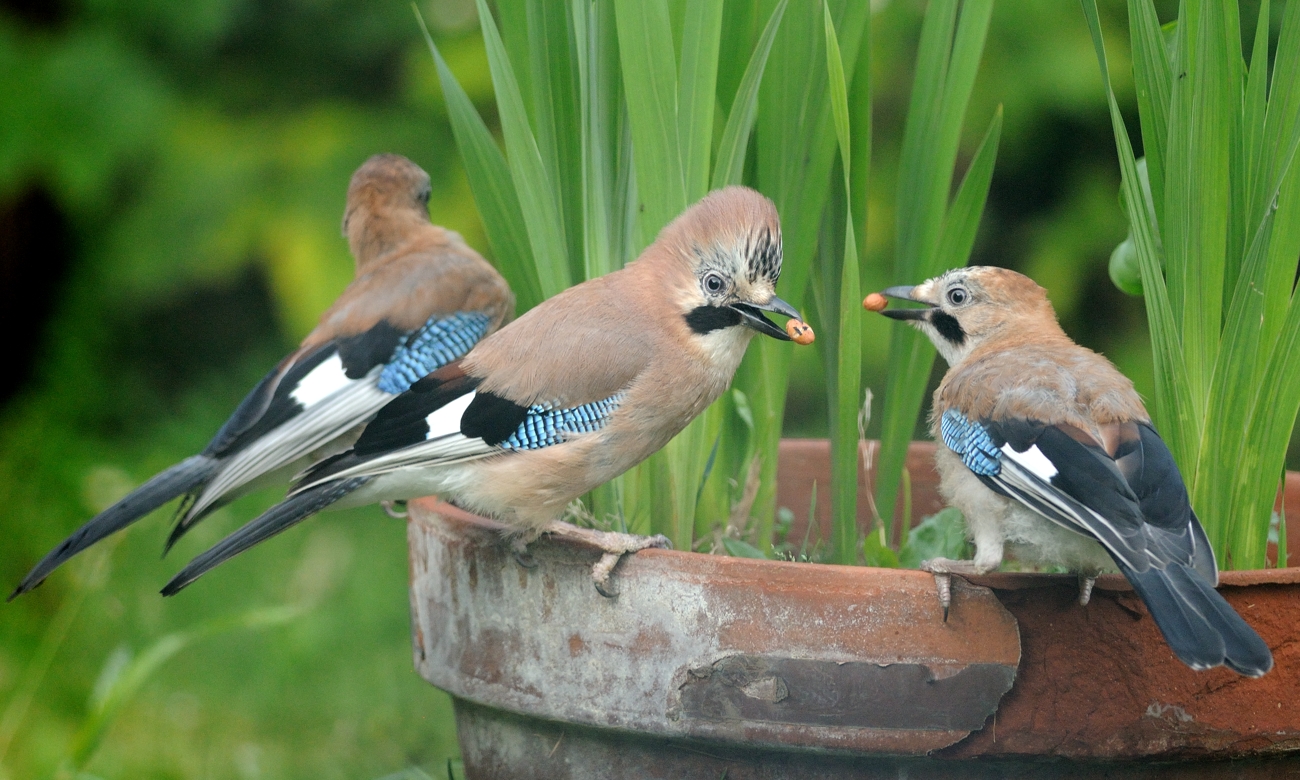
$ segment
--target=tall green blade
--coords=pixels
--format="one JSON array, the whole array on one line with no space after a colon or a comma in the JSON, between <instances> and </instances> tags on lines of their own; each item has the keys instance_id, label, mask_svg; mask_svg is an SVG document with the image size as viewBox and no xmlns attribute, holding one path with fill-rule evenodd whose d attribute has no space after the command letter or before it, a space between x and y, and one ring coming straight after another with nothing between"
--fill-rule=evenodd
<instances>
[{"instance_id":1,"label":"tall green blade","mask_svg":"<svg viewBox=\"0 0 1300 780\"><path fill-rule=\"evenodd\" d=\"M1095 0L1081 0L1092 38L1106 93L1121 171L1123 200L1139 262L1156 367L1157 389L1156 422L1162 436L1176 456L1194 451L1189 445L1195 435L1197 423L1191 416L1191 407L1182 356L1182 345L1165 281L1157 229L1152 211L1142 206L1144 195L1128 133L1111 84L1099 18Z\"/></svg>"},{"instance_id":2,"label":"tall green blade","mask_svg":"<svg viewBox=\"0 0 1300 780\"><path fill-rule=\"evenodd\" d=\"M916 74L907 118L898 179L897 246L894 277L897 283L916 284L945 270L954 259L941 257L939 252L963 121L987 34L993 0L965 0L958 17L956 0L935 1L927 10L917 60ZM876 505L885 523L891 523L908 444L916 425L935 352L926 338L912 328L896 327L891 332L890 363L882 420L882 446L877 470Z\"/></svg>"},{"instance_id":3,"label":"tall green blade","mask_svg":"<svg viewBox=\"0 0 1300 780\"><path fill-rule=\"evenodd\" d=\"M1165 155L1171 87L1173 71L1163 34L1152 0L1132 0L1128 3L1134 77L1138 102L1143 143L1158 225L1163 222L1165 174Z\"/></svg>"},{"instance_id":4,"label":"tall green blade","mask_svg":"<svg viewBox=\"0 0 1300 780\"><path fill-rule=\"evenodd\" d=\"M945 218L937 252L946 267L957 267L965 264L971 254L984 208L986 204L997 155L1003 116L1002 107L998 106L987 130L962 180L952 204Z\"/></svg>"},{"instance_id":5,"label":"tall green blade","mask_svg":"<svg viewBox=\"0 0 1300 780\"><path fill-rule=\"evenodd\" d=\"M515 187L505 160L486 126L448 67L420 18L421 27L435 62L455 139L464 163L471 188L499 269L515 292L520 310L526 310L542 300L543 295Z\"/></svg>"},{"instance_id":6,"label":"tall green blade","mask_svg":"<svg viewBox=\"0 0 1300 780\"><path fill-rule=\"evenodd\" d=\"M852 565L857 562L858 537L857 516L858 463L859 453L858 406L861 390L861 316L858 310L860 295L857 243L851 212L851 139L845 70L829 5L823 3L823 13L830 100L834 119L843 175L843 195L839 203L847 213L838 284L835 384L831 422L832 546L835 562Z\"/></svg>"},{"instance_id":7,"label":"tall green blade","mask_svg":"<svg viewBox=\"0 0 1300 780\"><path fill-rule=\"evenodd\" d=\"M1268 185L1263 159L1263 144L1266 116L1268 80L1268 55L1270 4L1269 0L1263 0L1260 6L1247 81L1243 111L1244 167L1249 177L1249 198L1246 207L1249 224L1258 224L1264 205L1260 196L1262 189Z\"/></svg>"},{"instance_id":8,"label":"tall green blade","mask_svg":"<svg viewBox=\"0 0 1300 780\"><path fill-rule=\"evenodd\" d=\"M543 297L549 298L571 285L568 250L564 237L558 204L553 193L558 192L549 180L539 149L530 128L519 86L494 20L484 0L476 0L496 96L512 179L514 183L535 260Z\"/></svg>"},{"instance_id":9,"label":"tall green blade","mask_svg":"<svg viewBox=\"0 0 1300 780\"><path fill-rule=\"evenodd\" d=\"M749 140L757 116L759 89L771 49L789 0L780 0L770 17L752 54L736 91L720 142L711 186L715 189L741 182Z\"/></svg>"},{"instance_id":10,"label":"tall green blade","mask_svg":"<svg viewBox=\"0 0 1300 780\"><path fill-rule=\"evenodd\" d=\"M804 299L827 195L836 142L826 85L822 10L812 2L792 3L786 10L771 53L759 97L757 172L757 187L774 200L782 219L784 261L780 294L795 303ZM764 338L752 348L737 384L748 394L754 414L760 452L775 453L779 443L791 354L789 345ZM869 3L839 0L831 4L843 61L856 63L866 27ZM761 542L768 543L775 512L776 458L763 461L760 490L754 506Z\"/></svg>"},{"instance_id":11,"label":"tall green blade","mask_svg":"<svg viewBox=\"0 0 1300 780\"><path fill-rule=\"evenodd\" d=\"M583 236L581 202L581 135L572 131L580 124L581 111L578 102L576 55L569 3L552 0L526 0L526 18L529 49L528 66L531 71L533 129L547 178L552 188L552 198L558 207L561 218L559 229L566 245L570 248L570 278L580 279L583 271L583 253L579 250Z\"/></svg>"},{"instance_id":12,"label":"tall green blade","mask_svg":"<svg viewBox=\"0 0 1300 780\"><path fill-rule=\"evenodd\" d=\"M714 128L714 108L716 104L716 85L723 10L723 0L694 0L686 5L681 47L681 61L678 106L678 133L685 191L687 202L693 202L707 194L709 188L710 158Z\"/></svg>"},{"instance_id":13,"label":"tall green blade","mask_svg":"<svg viewBox=\"0 0 1300 780\"><path fill-rule=\"evenodd\" d=\"M1184 4L1178 32L1184 78L1177 79L1173 87L1166 173L1166 221L1162 235L1167 260L1169 294L1180 328L1193 421L1205 421L1211 376L1219 347L1230 192L1229 167L1234 98L1226 47L1225 8L1215 0L1188 0ZM1200 448L1200 424L1194 427L1189 451L1175 454L1194 497L1200 492L1195 453ZM1236 92L1236 111L1240 110L1240 91Z\"/></svg>"},{"instance_id":14,"label":"tall green blade","mask_svg":"<svg viewBox=\"0 0 1300 780\"><path fill-rule=\"evenodd\" d=\"M668 8L665 0L616 0L616 15L619 46L637 176L640 214L638 236L639 247L650 244L660 229L680 213L687 204L678 138L677 109L677 78Z\"/></svg>"}]
</instances>

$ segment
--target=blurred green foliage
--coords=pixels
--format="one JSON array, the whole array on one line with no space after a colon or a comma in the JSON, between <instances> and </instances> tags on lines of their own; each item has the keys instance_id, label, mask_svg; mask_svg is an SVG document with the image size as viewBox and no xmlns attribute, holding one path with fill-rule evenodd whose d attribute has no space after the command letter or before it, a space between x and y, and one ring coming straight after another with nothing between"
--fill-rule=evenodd
<instances>
[{"instance_id":1,"label":"blurred green foliage","mask_svg":"<svg viewBox=\"0 0 1300 780\"><path fill-rule=\"evenodd\" d=\"M433 62L405 2L254 0L61 0L0 2L0 215L18 213L34 197L50 202L59 217L35 233L37 279L54 286L53 307L41 313L39 348L32 366L6 365L24 380L0 411L0 584L12 583L70 530L123 490L202 447L246 390L300 337L351 276L351 262L338 231L348 177L368 155L382 150L406 154L433 174L432 216L485 253L488 248L450 132ZM165 513L136 526L106 552L84 556L29 596L0 607L0 724L23 689L33 692L0 759L0 778L50 777L72 754L78 734L129 662L157 651L159 641L263 608L308 603L311 609L283 625L208 635L169 655L119 708L83 771L94 777L189 778L445 776L456 748L448 698L419 680L410 664L404 528L375 508L325 515L232 562L177 599L163 600L156 591L179 564L276 499L268 490L227 506L160 561ZM1112 137L1088 32L1077 4L1054 0L997 0L959 158L963 170L999 102L1005 106L1001 150L973 262L1017 267L1047 286L1069 333L1115 360L1149 397L1153 386L1142 302L1119 293L1108 279L1107 257L1125 235ZM867 197L863 290L881 287L892 264L895 177L922 2L875 0L873 24L874 156ZM497 127L487 61L471 1L420 0L451 70L494 131ZM826 434L821 355L797 349L785 425L789 435ZM881 391L890 325L883 317L862 317L865 384ZM1127 27L1123 4L1106 1L1102 21L1116 59ZM1122 108L1136 128L1129 64L1115 59L1111 69ZM42 645L50 649L48 671L38 669Z\"/></svg>"}]
</instances>

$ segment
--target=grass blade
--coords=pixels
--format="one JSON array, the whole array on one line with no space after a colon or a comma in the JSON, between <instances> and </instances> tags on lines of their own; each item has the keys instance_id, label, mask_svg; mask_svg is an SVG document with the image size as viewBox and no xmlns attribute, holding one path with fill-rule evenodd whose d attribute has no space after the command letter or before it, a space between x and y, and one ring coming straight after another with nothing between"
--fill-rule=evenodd
<instances>
[{"instance_id":1,"label":"grass blade","mask_svg":"<svg viewBox=\"0 0 1300 780\"><path fill-rule=\"evenodd\" d=\"M986 203L998 150L1003 114L1000 104L964 176L944 222L938 250L939 259L945 267L957 267L966 263L972 251L983 210Z\"/></svg>"},{"instance_id":2,"label":"grass blade","mask_svg":"<svg viewBox=\"0 0 1300 780\"><path fill-rule=\"evenodd\" d=\"M833 401L831 422L832 530L832 553L836 563L855 564L857 559L859 529L857 523L858 460L859 453L858 408L861 391L861 316L858 311L860 293L857 242L851 213L851 142L845 70L829 6L823 3L823 15L831 110L834 118L843 175L843 197L833 200L845 212L843 249L839 259L838 289L839 297L834 308L837 322Z\"/></svg>"},{"instance_id":3,"label":"grass blade","mask_svg":"<svg viewBox=\"0 0 1300 780\"><path fill-rule=\"evenodd\" d=\"M509 165L531 246L543 297L548 298L571 286L569 257L559 210L554 194L557 190L548 178L542 156L530 127L519 86L494 20L485 0L476 0L508 156Z\"/></svg>"},{"instance_id":4,"label":"grass blade","mask_svg":"<svg viewBox=\"0 0 1300 780\"><path fill-rule=\"evenodd\" d=\"M1128 4L1135 87L1137 95L1144 150L1155 207L1157 224L1163 224L1165 169L1165 154L1171 86L1173 71L1158 18L1151 0L1131 0Z\"/></svg>"},{"instance_id":5,"label":"grass blade","mask_svg":"<svg viewBox=\"0 0 1300 780\"><path fill-rule=\"evenodd\" d=\"M678 109L678 134L686 200L690 204L707 194L709 187L710 158L714 128L714 113L723 9L722 0L694 0L686 5L682 35Z\"/></svg>"},{"instance_id":6,"label":"grass blade","mask_svg":"<svg viewBox=\"0 0 1300 780\"><path fill-rule=\"evenodd\" d=\"M674 48L667 4L662 0L616 0L616 15L619 46L637 176L640 214L638 229L638 249L651 243L659 230L681 212L687 204L678 138L677 75L673 58Z\"/></svg>"},{"instance_id":7,"label":"grass blade","mask_svg":"<svg viewBox=\"0 0 1300 780\"><path fill-rule=\"evenodd\" d=\"M1216 3L1187 0L1179 26L1180 75L1173 87L1166 172L1166 221L1162 235L1166 254L1168 287L1175 318L1179 324L1193 421L1204 421L1211 377L1219 346L1230 189L1229 170L1232 111L1223 9ZM1194 456L1179 462L1194 497L1200 488ZM1192 428L1189 453L1200 448L1200 424Z\"/></svg>"},{"instance_id":8,"label":"grass blade","mask_svg":"<svg viewBox=\"0 0 1300 780\"><path fill-rule=\"evenodd\" d=\"M927 10L917 57L916 75L906 123L899 175L895 282L914 285L954 265L964 264L967 258L943 257L939 254L962 125L987 34L992 8L992 0L966 0L958 17L956 0L935 1ZM891 523L909 442L915 430L935 352L928 340L914 329L899 326L891 331L890 366L882 415L882 444L877 470L876 505L885 523Z\"/></svg>"},{"instance_id":9,"label":"grass blade","mask_svg":"<svg viewBox=\"0 0 1300 780\"><path fill-rule=\"evenodd\" d=\"M417 17L436 66L454 136L464 164L472 191L499 269L516 294L521 312L530 308L544 298L516 190L506 161L480 116L442 57L416 8Z\"/></svg>"},{"instance_id":10,"label":"grass blade","mask_svg":"<svg viewBox=\"0 0 1300 780\"><path fill-rule=\"evenodd\" d=\"M837 143L826 88L825 55L809 48L808 41L824 46L822 13L815 3L799 2L787 7L775 40L759 95L757 174L757 187L774 200L782 219L784 263L780 294L788 300L803 302L812 266ZM749 395L755 415L759 452L775 453L779 444L791 355L788 345L766 339L752 350L739 386ZM830 3L843 61L856 63L870 8L868 3L853 1ZM768 544L775 514L776 458L766 458L762 464L761 484L754 511L758 524L758 538Z\"/></svg>"},{"instance_id":11,"label":"grass blade","mask_svg":"<svg viewBox=\"0 0 1300 780\"><path fill-rule=\"evenodd\" d=\"M1156 418L1157 426L1181 467L1194 455L1193 442L1197 423L1191 418L1191 407L1182 356L1182 346L1165 281L1156 225L1151 210L1143 207L1142 187L1127 130L1112 88L1095 0L1081 0L1092 38L1106 93L1121 171L1123 200L1141 271L1145 303L1156 365L1157 391Z\"/></svg>"},{"instance_id":12,"label":"grass blade","mask_svg":"<svg viewBox=\"0 0 1300 780\"><path fill-rule=\"evenodd\" d=\"M569 4L552 0L526 0L526 17L530 78L532 93L532 125L553 201L557 204L561 221L559 227L564 245L575 250L570 253L570 278L582 278L584 256L578 243L583 235L581 204L581 134L571 131L581 123L575 60L576 56Z\"/></svg>"},{"instance_id":13,"label":"grass blade","mask_svg":"<svg viewBox=\"0 0 1300 780\"><path fill-rule=\"evenodd\" d=\"M773 11L751 56L736 92L720 142L711 187L715 189L741 183L748 143L757 117L759 89L771 49L789 0L781 0Z\"/></svg>"}]
</instances>

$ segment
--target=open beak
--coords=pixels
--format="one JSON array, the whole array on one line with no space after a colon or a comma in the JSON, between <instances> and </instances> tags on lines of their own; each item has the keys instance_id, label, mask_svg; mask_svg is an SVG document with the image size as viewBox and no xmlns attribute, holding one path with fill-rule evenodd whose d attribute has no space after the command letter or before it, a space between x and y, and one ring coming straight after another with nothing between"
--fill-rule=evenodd
<instances>
[{"instance_id":1,"label":"open beak","mask_svg":"<svg viewBox=\"0 0 1300 780\"><path fill-rule=\"evenodd\" d=\"M927 320L929 310L935 308L933 304L916 300L913 296L914 286L894 286L881 291L884 296L896 299L909 301L922 304L926 308L914 309L889 309L879 312L885 316L898 320Z\"/></svg>"},{"instance_id":2,"label":"open beak","mask_svg":"<svg viewBox=\"0 0 1300 780\"><path fill-rule=\"evenodd\" d=\"M802 320L800 313L792 306L777 296L773 296L767 303L762 305L743 303L730 304L732 308L741 315L742 323L758 332L780 340L791 340L790 336L781 328L764 316L760 311L767 311Z\"/></svg>"}]
</instances>

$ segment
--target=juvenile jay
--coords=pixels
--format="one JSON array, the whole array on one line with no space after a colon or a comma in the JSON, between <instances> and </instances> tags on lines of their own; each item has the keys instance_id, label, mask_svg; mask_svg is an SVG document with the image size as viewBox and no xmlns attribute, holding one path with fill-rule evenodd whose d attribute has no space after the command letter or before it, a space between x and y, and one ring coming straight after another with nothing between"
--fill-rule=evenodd
<instances>
[{"instance_id":1,"label":"juvenile jay","mask_svg":"<svg viewBox=\"0 0 1300 780\"><path fill-rule=\"evenodd\" d=\"M1008 546L1019 560L1032 564L1062 566L1081 575L1080 602L1086 604L1097 572L1117 567L1134 587L1177 657L1195 670L1224 665L1246 676L1261 676L1272 668L1271 650L1214 589L1218 579L1215 555L1192 509L1183 480L1130 381L1105 358L1072 342L1060 327L1045 291L1026 276L997 267L955 269L914 287L894 287L883 291L885 296L922 303L924 308L889 309L881 313L919 328L933 343L950 366L934 395L930 429L940 444L935 458L943 497L963 512L976 553L972 562L933 558L921 566L935 575L946 617L951 599L950 575L984 574L999 567Z\"/></svg>"},{"instance_id":2,"label":"juvenile jay","mask_svg":"<svg viewBox=\"0 0 1300 780\"><path fill-rule=\"evenodd\" d=\"M209 513L262 482L287 479L311 463L349 447L364 422L423 375L458 358L514 315L514 296L503 278L455 233L430 223L427 210L430 176L405 157L383 153L370 158L354 173L348 191L342 229L355 259L356 276L307 337L249 393L203 451L162 472L76 530L37 564L9 598L31 590L66 560L177 497L184 496L167 548Z\"/></svg>"},{"instance_id":3,"label":"juvenile jay","mask_svg":"<svg viewBox=\"0 0 1300 780\"><path fill-rule=\"evenodd\" d=\"M637 260L610 274L577 285L548 300L480 343L462 359L433 371L383 408L350 450L309 470L287 499L196 558L167 584L162 593L171 596L220 563L329 506L344 507L436 494L465 509L501 520L524 542L545 531L590 537L607 550L607 565L592 572L599 590L618 555L654 544L653 539L587 531L556 520L571 501L634 466L662 447L726 389L754 333L789 341L787 333L762 315L763 310L798 318L798 312L774 294L783 261L779 220L773 203L752 189L732 187L711 193L671 222Z\"/></svg>"}]
</instances>

